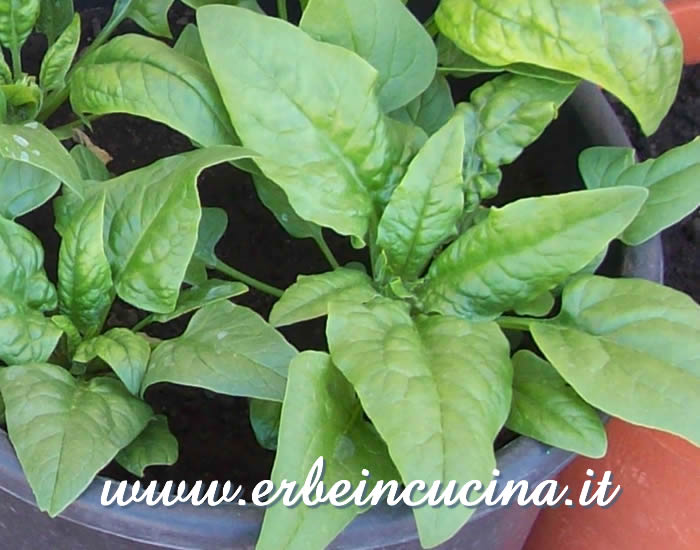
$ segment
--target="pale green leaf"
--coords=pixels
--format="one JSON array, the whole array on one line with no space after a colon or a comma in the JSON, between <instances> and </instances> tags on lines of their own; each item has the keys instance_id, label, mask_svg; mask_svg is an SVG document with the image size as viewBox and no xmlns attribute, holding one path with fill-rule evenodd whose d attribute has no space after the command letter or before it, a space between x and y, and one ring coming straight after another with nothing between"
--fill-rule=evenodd
<instances>
[{"instance_id":1,"label":"pale green leaf","mask_svg":"<svg viewBox=\"0 0 700 550\"><path fill-rule=\"evenodd\" d=\"M203 308L194 315L185 333L180 337L161 343L152 354L148 369L142 385L142 393L151 385L161 382L166 382L203 388L227 395L251 397L281 402L284 394L288 365L297 352L280 334L252 310L224 301Z\"/></svg>"},{"instance_id":2,"label":"pale green leaf","mask_svg":"<svg viewBox=\"0 0 700 550\"><path fill-rule=\"evenodd\" d=\"M419 96L403 107L390 113L390 116L402 122L419 126L430 136L441 128L451 117L455 109L449 84L443 76L437 74L427 89Z\"/></svg>"},{"instance_id":3,"label":"pale green leaf","mask_svg":"<svg viewBox=\"0 0 700 550\"><path fill-rule=\"evenodd\" d=\"M20 365L0 370L0 388L5 403L8 434L28 482L34 493L39 509L53 517L59 514L82 493L104 467L143 430L153 413L148 405L130 395L119 381L112 378L97 377L87 381L77 381L63 368L47 364Z\"/></svg>"},{"instance_id":4,"label":"pale green leaf","mask_svg":"<svg viewBox=\"0 0 700 550\"><path fill-rule=\"evenodd\" d=\"M572 74L600 85L619 97L635 113L646 135L654 132L675 99L683 62L682 43L676 26L664 5L659 0L599 0L584 2L577 0L512 0L496 3L491 0L442 0L436 13L436 22L440 30L462 50L484 63L494 66L503 66L515 63L527 63Z\"/></svg>"},{"instance_id":5,"label":"pale green leaf","mask_svg":"<svg viewBox=\"0 0 700 550\"><path fill-rule=\"evenodd\" d=\"M472 227L447 248L431 266L421 293L425 310L472 319L494 319L502 313L555 287L588 264L631 223L646 199L646 191L629 186L611 189L589 190L520 200L501 208L493 208L486 219Z\"/></svg>"},{"instance_id":6,"label":"pale green leaf","mask_svg":"<svg viewBox=\"0 0 700 550\"><path fill-rule=\"evenodd\" d=\"M361 406L356 397L353 388L332 363L327 354L315 352L303 352L290 365L289 387L283 404L277 453L271 478L276 487L285 479L303 484L315 461L322 456L324 460L323 482L326 488L341 480L348 480L354 488L365 478L361 473L363 469L369 470L373 480L389 481L397 478L397 474L383 442L371 425L363 419ZM286 507L279 501L267 509L256 550L326 548L336 536L353 518L364 510L353 505L335 507L327 503L314 507L307 506L302 503L294 507Z\"/></svg>"},{"instance_id":7,"label":"pale green leaf","mask_svg":"<svg viewBox=\"0 0 700 550\"><path fill-rule=\"evenodd\" d=\"M52 45L64 30L68 27L72 20L74 15L74 11L73 0L41 0L40 12L36 25L36 30L46 35L49 45Z\"/></svg>"},{"instance_id":8,"label":"pale green leaf","mask_svg":"<svg viewBox=\"0 0 700 550\"><path fill-rule=\"evenodd\" d=\"M354 387L366 413L386 444L404 482L421 479L430 487L435 481L474 480L487 484L496 465L493 442L506 420L511 403L512 371L507 340L495 323L472 323L453 317L434 316L412 319L405 304L382 299L365 305L334 301L330 306L327 335L333 361ZM424 506L413 509L423 547L431 547L446 541L468 520L475 509L461 506L436 508ZM415 491L414 498L418 498L425 492Z\"/></svg>"},{"instance_id":9,"label":"pale green leaf","mask_svg":"<svg viewBox=\"0 0 700 550\"><path fill-rule=\"evenodd\" d=\"M377 92L381 108L387 113L404 106L425 91L433 79L437 64L437 54L433 41L422 25L399 0L312 0L304 11L300 27L316 39L353 51L370 63L379 73Z\"/></svg>"},{"instance_id":10,"label":"pale green leaf","mask_svg":"<svg viewBox=\"0 0 700 550\"><path fill-rule=\"evenodd\" d=\"M103 162L85 145L79 144L73 147L70 152L71 156L77 165L84 180L105 181L112 177L109 171Z\"/></svg>"},{"instance_id":11,"label":"pale green leaf","mask_svg":"<svg viewBox=\"0 0 700 550\"><path fill-rule=\"evenodd\" d=\"M192 59L200 63L204 66L208 66L208 62L201 41L198 28L193 24L187 24L180 34L174 46L175 51Z\"/></svg>"},{"instance_id":12,"label":"pale green leaf","mask_svg":"<svg viewBox=\"0 0 700 550\"><path fill-rule=\"evenodd\" d=\"M636 164L635 149L627 147L591 147L583 151L580 155L578 161L579 170L586 187L590 189L595 189L614 186L624 171Z\"/></svg>"},{"instance_id":13,"label":"pale green leaf","mask_svg":"<svg viewBox=\"0 0 700 550\"><path fill-rule=\"evenodd\" d=\"M588 403L610 414L632 423L663 430L682 436L696 445L700 443L700 380L700 307L688 296L672 289L641 279L610 279L598 276L581 276L573 281L564 289L561 313L554 321L531 323L532 334L543 353L561 375Z\"/></svg>"},{"instance_id":14,"label":"pale green leaf","mask_svg":"<svg viewBox=\"0 0 700 550\"><path fill-rule=\"evenodd\" d=\"M66 86L66 76L72 64L77 51L81 35L81 22L79 14L75 14L71 23L59 37L57 41L50 47L43 60L40 71L39 82L44 92L49 92L61 90Z\"/></svg>"},{"instance_id":15,"label":"pale green leaf","mask_svg":"<svg viewBox=\"0 0 700 550\"><path fill-rule=\"evenodd\" d=\"M523 350L516 353L513 357L513 398L510 414L506 423L507 428L518 433L538 440L553 446L595 458L600 458L605 455L607 447L607 439L604 426L595 409L582 400L549 363L543 360L531 352Z\"/></svg>"},{"instance_id":16,"label":"pale green leaf","mask_svg":"<svg viewBox=\"0 0 700 550\"><path fill-rule=\"evenodd\" d=\"M128 17L138 24L140 27L149 33L164 38L172 38L168 18L168 12L173 4L174 0L133 0L129 8Z\"/></svg>"},{"instance_id":17,"label":"pale green leaf","mask_svg":"<svg viewBox=\"0 0 700 550\"><path fill-rule=\"evenodd\" d=\"M147 425L138 437L118 453L115 459L122 467L137 477L143 477L145 468L156 465L167 466L174 464L178 458L178 441L169 430L167 418L162 415L156 415Z\"/></svg>"},{"instance_id":18,"label":"pale green leaf","mask_svg":"<svg viewBox=\"0 0 700 550\"><path fill-rule=\"evenodd\" d=\"M286 290L284 294L274 305L270 314L270 323L274 326L281 327L327 315L329 303L334 300L342 299L358 303L363 303L379 295L371 280L365 273L353 269L341 268L330 272L314 275L300 275L295 283Z\"/></svg>"},{"instance_id":19,"label":"pale green leaf","mask_svg":"<svg viewBox=\"0 0 700 550\"><path fill-rule=\"evenodd\" d=\"M30 164L9 159L0 159L0 195L3 199L0 203L0 215L8 219L14 219L34 210L43 204L56 194L60 186L60 180L50 173Z\"/></svg>"},{"instance_id":20,"label":"pale green leaf","mask_svg":"<svg viewBox=\"0 0 700 550\"><path fill-rule=\"evenodd\" d=\"M2 0L0 3L0 44L11 51L19 52L22 46L30 34L39 17L40 7L40 0Z\"/></svg>"}]
</instances>

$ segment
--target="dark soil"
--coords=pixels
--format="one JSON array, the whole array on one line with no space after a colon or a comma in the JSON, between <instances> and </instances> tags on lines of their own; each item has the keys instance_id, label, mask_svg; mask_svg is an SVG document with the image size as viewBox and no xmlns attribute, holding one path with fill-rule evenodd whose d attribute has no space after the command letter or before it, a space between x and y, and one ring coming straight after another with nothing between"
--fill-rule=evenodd
<instances>
[{"instance_id":1,"label":"dark soil","mask_svg":"<svg viewBox=\"0 0 700 550\"><path fill-rule=\"evenodd\" d=\"M149 467L144 480L231 481L248 488L270 475L274 454L263 449L256 442L249 424L247 400L217 395L203 390L160 384L147 391L146 398L156 412L167 415L171 429L180 443L180 458L173 467ZM288 287L300 273L319 273L329 268L313 241L291 239L259 201L247 176L228 165L206 170L199 184L203 205L223 207L229 214L229 228L217 251L222 260L239 269L280 288ZM562 181L571 189L581 186L576 170L576 157L587 144L582 130L572 113L565 109L543 138L517 162L505 170L504 187L509 201L521 196L554 192ZM150 164L158 159L192 149L187 139L162 125L128 116L113 115L95 122L91 138L115 158L108 168L116 175ZM697 120L698 71L689 71L676 108L654 140L634 139L642 157L653 156L672 146L689 140L697 134L697 127L689 123ZM691 292L697 300L697 243L700 222L696 216L667 231L664 237L671 254L667 262L668 283ZM21 221L41 236L47 250L47 266L50 276L55 277L57 237L53 231L53 215L49 206ZM324 325L321 320L282 331L298 349L325 349ZM255 290L235 300L267 317L274 300ZM362 252L354 251L345 240L329 234L327 239L341 262L365 259ZM130 326L142 315L124 304L117 303L108 323L113 326ZM150 333L162 339L180 335L188 323L186 318L169 324L150 328ZM107 11L97 8L84 11L84 28L96 32L106 19ZM27 51L34 53L27 61L27 68L36 74L45 44L36 36ZM193 18L191 11L181 7L173 11L171 22L175 35ZM104 474L119 479L135 479L115 464L105 469ZM65 108L51 121L56 125L68 122L70 114ZM119 32L137 32L137 28L127 21ZM496 444L501 445L510 436L505 432Z\"/></svg>"}]
</instances>

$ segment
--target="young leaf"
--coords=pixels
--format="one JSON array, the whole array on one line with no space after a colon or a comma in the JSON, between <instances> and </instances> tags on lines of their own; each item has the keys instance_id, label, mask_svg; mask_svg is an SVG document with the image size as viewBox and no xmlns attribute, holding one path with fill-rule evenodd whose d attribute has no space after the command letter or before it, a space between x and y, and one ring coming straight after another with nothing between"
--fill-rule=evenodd
<instances>
[{"instance_id":1,"label":"young leaf","mask_svg":"<svg viewBox=\"0 0 700 550\"><path fill-rule=\"evenodd\" d=\"M57 304L56 291L46 276L43 265L44 257L43 250L39 241L33 234L20 225L0 217L0 302L0 360L9 365L46 361L51 356L62 334L61 330L40 312L54 310Z\"/></svg>"},{"instance_id":2,"label":"young leaf","mask_svg":"<svg viewBox=\"0 0 700 550\"><path fill-rule=\"evenodd\" d=\"M137 35L125 35L113 39L94 54L90 64L75 71L71 83L71 104L77 113L102 115L114 113L125 113L145 117L168 125L203 146L238 143L218 90L209 70L196 61L178 53L160 41Z\"/></svg>"},{"instance_id":3,"label":"young leaf","mask_svg":"<svg viewBox=\"0 0 700 550\"><path fill-rule=\"evenodd\" d=\"M74 160L79 169L83 179L95 181L106 181L112 177L109 171L103 162L85 145L79 144L73 147L70 151L71 156Z\"/></svg>"},{"instance_id":4,"label":"young leaf","mask_svg":"<svg viewBox=\"0 0 700 550\"><path fill-rule=\"evenodd\" d=\"M388 481L398 478L383 442L371 425L363 419L362 408L351 386L331 362L327 354L315 352L303 352L290 365L289 385L282 408L278 450L271 478L277 487L284 479L303 484L317 457L324 457L324 483L328 488L340 480L348 480L354 488L363 480L362 469L369 469L372 479ZM294 507L285 507L278 501L266 511L260 536L256 548L260 550L325 548L362 509L354 505L335 507L327 503L312 507L301 504Z\"/></svg>"},{"instance_id":5,"label":"young leaf","mask_svg":"<svg viewBox=\"0 0 700 550\"><path fill-rule=\"evenodd\" d=\"M153 414L148 405L130 395L118 380L103 377L93 378L88 382L75 380L64 368L47 364L23 365L0 369L0 388L5 403L8 434L26 477L34 493L39 509L54 517L60 513L81 494L99 472L103 468L142 431ZM35 399L38 391L42 399Z\"/></svg>"},{"instance_id":6,"label":"young leaf","mask_svg":"<svg viewBox=\"0 0 700 550\"><path fill-rule=\"evenodd\" d=\"M556 447L599 459L606 454L607 442L605 429L595 409L582 400L549 363L531 352L523 350L516 353L513 357L513 397L511 409L506 425L508 429Z\"/></svg>"},{"instance_id":7,"label":"young leaf","mask_svg":"<svg viewBox=\"0 0 700 550\"><path fill-rule=\"evenodd\" d=\"M208 67L208 62L202 44L198 28L193 24L188 24L181 32L174 46L173 45L175 51L192 59L202 64L203 66Z\"/></svg>"},{"instance_id":8,"label":"young leaf","mask_svg":"<svg viewBox=\"0 0 700 550\"><path fill-rule=\"evenodd\" d=\"M244 294L249 290L247 286L238 282L223 281L215 279L211 279L181 292L175 308L171 313L165 314L155 314L151 316L152 320L159 323L166 323L181 316L206 306Z\"/></svg>"},{"instance_id":9,"label":"young leaf","mask_svg":"<svg viewBox=\"0 0 700 550\"><path fill-rule=\"evenodd\" d=\"M551 311L555 304L555 300L553 295L551 292L547 291L533 298L515 306L514 305L514 310L518 315L527 316L544 317Z\"/></svg>"},{"instance_id":10,"label":"young leaf","mask_svg":"<svg viewBox=\"0 0 700 550\"><path fill-rule=\"evenodd\" d=\"M60 36L56 42L50 47L43 60L40 71L39 81L42 89L46 93L63 89L66 83L65 78L73 62L80 41L81 29L81 20L79 15L76 13L71 23Z\"/></svg>"},{"instance_id":11,"label":"young leaf","mask_svg":"<svg viewBox=\"0 0 700 550\"><path fill-rule=\"evenodd\" d=\"M381 108L387 113L405 105L417 97L428 87L434 76L437 64L437 54L432 38L400 0L313 0L303 12L300 27L314 38L353 51L370 63L378 72L377 94Z\"/></svg>"},{"instance_id":12,"label":"young leaf","mask_svg":"<svg viewBox=\"0 0 700 550\"><path fill-rule=\"evenodd\" d=\"M250 157L251 153L244 149L232 146L218 146L182 154L164 159L144 168L130 172L101 184L92 185L91 189L105 188L107 196L105 219L105 237L106 253L111 265L117 293L120 298L141 309L157 313L170 313L175 308L185 274L197 241L197 229L201 214L197 185L197 175L206 168L226 161Z\"/></svg>"},{"instance_id":13,"label":"young leaf","mask_svg":"<svg viewBox=\"0 0 700 550\"><path fill-rule=\"evenodd\" d=\"M74 357L76 361L86 363L98 357L109 365L132 395L138 395L148 363L151 351L149 343L142 337L125 328L115 328L91 340L84 341L78 349Z\"/></svg>"},{"instance_id":14,"label":"young leaf","mask_svg":"<svg viewBox=\"0 0 700 550\"><path fill-rule=\"evenodd\" d=\"M100 331L115 297L111 268L105 252L103 239L105 204L105 193L100 193L86 200L81 207L71 219L57 220L57 225L62 228L62 242L59 253L58 278L59 311L70 318L83 335L91 337Z\"/></svg>"},{"instance_id":15,"label":"young leaf","mask_svg":"<svg viewBox=\"0 0 700 550\"><path fill-rule=\"evenodd\" d=\"M39 17L36 23L36 30L46 35L50 47L73 20L74 12L73 0L41 0Z\"/></svg>"},{"instance_id":16,"label":"young leaf","mask_svg":"<svg viewBox=\"0 0 700 550\"><path fill-rule=\"evenodd\" d=\"M257 14L249 10L226 6L207 6L198 10L198 19L203 45L237 133L245 144L263 156L255 161L262 171L285 191L291 205L301 218L333 229L342 234L364 239L370 215L374 212L373 198L380 198L402 175L403 139L381 111L376 96L377 72L354 53L336 46L315 41L300 29L278 19ZM236 71L228 70L231 59L236 59ZM249 48L251 42L265 47Z\"/></svg>"},{"instance_id":17,"label":"young leaf","mask_svg":"<svg viewBox=\"0 0 700 550\"><path fill-rule=\"evenodd\" d=\"M0 159L0 195L4 199L0 203L0 216L12 220L34 210L43 204L56 194L61 185L61 181L52 174L34 166L23 162L7 159Z\"/></svg>"},{"instance_id":18,"label":"young leaf","mask_svg":"<svg viewBox=\"0 0 700 550\"><path fill-rule=\"evenodd\" d=\"M429 136L441 128L452 116L455 108L449 84L443 76L437 74L427 89L419 96L403 107L390 113L391 117L407 124L413 124L423 129Z\"/></svg>"},{"instance_id":19,"label":"young leaf","mask_svg":"<svg viewBox=\"0 0 700 550\"><path fill-rule=\"evenodd\" d=\"M171 465L178 461L178 441L169 430L167 418L161 414L153 417L136 439L118 453L115 459L122 467L137 477L143 477L145 468L156 465Z\"/></svg>"},{"instance_id":20,"label":"young leaf","mask_svg":"<svg viewBox=\"0 0 700 550\"><path fill-rule=\"evenodd\" d=\"M327 315L328 311L328 306L331 301L341 299L361 303L368 301L379 295L371 280L365 273L353 269L341 268L334 271L316 275L300 275L295 283L287 289L282 297L273 307L270 316L270 323L274 326L279 327L289 325Z\"/></svg>"},{"instance_id":21,"label":"young leaf","mask_svg":"<svg viewBox=\"0 0 700 550\"><path fill-rule=\"evenodd\" d=\"M354 387L366 413L384 440L403 480L423 480L429 488L435 481L478 480L487 485L496 466L493 441L506 420L511 402L512 372L508 341L494 323L472 323L452 317L434 316L411 319L406 304L379 299L366 305L343 302L330 303L327 335L333 361ZM431 547L446 541L468 520L474 509L461 506L439 509L423 505L413 509L423 547ZM422 491L415 491L414 498L420 498Z\"/></svg>"},{"instance_id":22,"label":"young leaf","mask_svg":"<svg viewBox=\"0 0 700 550\"><path fill-rule=\"evenodd\" d=\"M485 0L442 0L435 15L438 28L462 50L488 65L501 66L517 63L527 63L565 72L596 83L614 93L634 112L647 136L654 132L669 109L675 97L682 68L682 45L677 28L665 7L657 0L597 0L584 5L578 0L563 0L553 3L548 0L514 0L496 3Z\"/></svg>"},{"instance_id":23,"label":"young leaf","mask_svg":"<svg viewBox=\"0 0 700 550\"><path fill-rule=\"evenodd\" d=\"M294 210L290 204L287 195L281 187L270 180L263 175L253 174L252 179L256 189L258 196L262 202L273 214L278 221L290 235L298 239L311 238L317 241L322 240L322 231L320 227L313 223L302 219Z\"/></svg>"},{"instance_id":24,"label":"young leaf","mask_svg":"<svg viewBox=\"0 0 700 550\"><path fill-rule=\"evenodd\" d=\"M172 38L168 18L168 12L172 5L174 0L132 0L128 13L128 17L138 24L142 29L151 34L165 38Z\"/></svg>"},{"instance_id":25,"label":"young leaf","mask_svg":"<svg viewBox=\"0 0 700 550\"><path fill-rule=\"evenodd\" d=\"M282 406L280 402L251 399L249 402L249 415L251 426L254 432L256 439L261 446L269 450L276 450L277 446L281 415Z\"/></svg>"},{"instance_id":26,"label":"young leaf","mask_svg":"<svg viewBox=\"0 0 700 550\"><path fill-rule=\"evenodd\" d=\"M30 122L22 125L0 124L0 157L28 164L51 174L67 185L73 191L82 196L82 180L79 169L69 154L54 135L45 127L35 122Z\"/></svg>"},{"instance_id":27,"label":"young leaf","mask_svg":"<svg viewBox=\"0 0 700 550\"><path fill-rule=\"evenodd\" d=\"M429 139L410 164L403 179L394 192L381 218L378 228L377 244L386 252L389 268L399 277L409 280L417 278L423 271L437 249L448 237L456 232L456 224L463 211L462 171L465 142L464 117L457 115Z\"/></svg>"},{"instance_id":28,"label":"young leaf","mask_svg":"<svg viewBox=\"0 0 700 550\"><path fill-rule=\"evenodd\" d=\"M624 171L636 164L635 149L626 147L591 147L583 151L580 155L578 161L579 170L587 188L594 189L614 186Z\"/></svg>"},{"instance_id":29,"label":"young leaf","mask_svg":"<svg viewBox=\"0 0 700 550\"><path fill-rule=\"evenodd\" d=\"M66 337L67 350L69 356L72 356L82 341L81 335L78 329L69 317L62 315L55 315L51 317L51 321L61 330Z\"/></svg>"},{"instance_id":30,"label":"young leaf","mask_svg":"<svg viewBox=\"0 0 700 550\"><path fill-rule=\"evenodd\" d=\"M165 382L204 388L223 394L281 401L284 394L288 365L297 352L283 337L252 310L224 301L203 308L194 315L185 333L178 338L162 342L153 352L141 389L142 394L150 386L156 383Z\"/></svg>"},{"instance_id":31,"label":"young leaf","mask_svg":"<svg viewBox=\"0 0 700 550\"><path fill-rule=\"evenodd\" d=\"M40 7L40 0L0 0L0 42L2 46L13 52L19 52L22 46L30 34L39 17ZM14 75L18 78L21 75Z\"/></svg>"},{"instance_id":32,"label":"young leaf","mask_svg":"<svg viewBox=\"0 0 700 550\"><path fill-rule=\"evenodd\" d=\"M632 423L664 430L681 436L700 446L700 424L696 421L700 414L700 308L691 298L675 290L640 279L610 279L598 276L581 276L564 288L562 310L556 320L532 322L531 329L534 339L547 358L566 381L590 404L610 414Z\"/></svg>"},{"instance_id":33,"label":"young leaf","mask_svg":"<svg viewBox=\"0 0 700 550\"><path fill-rule=\"evenodd\" d=\"M696 209L700 203L700 137L686 144L674 148L655 159L650 159L640 164L629 165L634 158L632 153L626 153L622 161L615 162L615 155L623 156L622 152L614 149L610 151L603 148L590 149L581 153L580 164L587 186L598 184L603 187L620 186L640 186L649 190L649 196L637 217L623 233L621 240L629 245L636 246L648 240L661 231L677 222ZM611 164L602 177L597 177L600 164L604 165Z\"/></svg>"},{"instance_id":34,"label":"young leaf","mask_svg":"<svg viewBox=\"0 0 700 550\"><path fill-rule=\"evenodd\" d=\"M575 89L576 83L558 83L530 77L509 74L497 77L478 88L471 94L470 103L458 104L458 112L462 114L465 122L466 139L464 161L464 178L468 204L470 208L481 200L494 197L497 193L501 178L500 166L510 164L521 154L525 147L534 142L557 116L559 108Z\"/></svg>"},{"instance_id":35,"label":"young leaf","mask_svg":"<svg viewBox=\"0 0 700 550\"><path fill-rule=\"evenodd\" d=\"M431 266L421 293L425 310L476 320L490 320L532 298L552 289L585 266L628 226L638 213L647 195L643 189L631 187L613 189L589 190L520 200L501 208L493 208L486 220L472 227L444 251Z\"/></svg>"},{"instance_id":36,"label":"young leaf","mask_svg":"<svg viewBox=\"0 0 700 550\"><path fill-rule=\"evenodd\" d=\"M441 34L437 37L438 59L440 66L438 70L443 74L447 74L456 78L464 78L485 73L497 73L505 71L523 76L546 79L561 83L575 83L580 80L573 75L559 71L550 70L540 66L523 63L518 63L502 66L494 66L484 63L462 51L448 38Z\"/></svg>"}]
</instances>

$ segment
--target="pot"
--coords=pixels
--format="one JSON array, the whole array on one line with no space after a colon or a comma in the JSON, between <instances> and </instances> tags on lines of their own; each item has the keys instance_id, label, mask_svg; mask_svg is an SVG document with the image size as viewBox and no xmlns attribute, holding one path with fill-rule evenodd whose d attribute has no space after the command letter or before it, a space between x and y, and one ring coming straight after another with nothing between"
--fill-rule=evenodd
<instances>
[{"instance_id":1,"label":"pot","mask_svg":"<svg viewBox=\"0 0 700 550\"><path fill-rule=\"evenodd\" d=\"M0 539L15 550L91 550L95 548L145 550L158 548L207 550L211 549L254 548L264 512L251 506L225 505L214 508L179 504L168 509L138 503L122 508L100 506L100 497L105 479L97 478L79 499L57 518L51 519L35 507L33 496L5 432L0 437ZM555 177L565 184L548 190L538 184L539 193L565 191L582 186L575 174L575 159L582 149L591 145L630 146L625 132L601 92L592 85L582 84L562 110L560 116L543 138L517 163L506 170L506 176L517 173L524 163L538 161L542 165L542 154L563 160L568 172ZM479 507L470 520L455 537L439 548L467 550L520 550L538 513L539 508L511 506L500 508ZM410 508L378 506L355 519L330 547L339 550L382 549L405 550L420 548ZM497 451L500 489L507 480L527 480L531 486L552 478L576 456L520 436ZM661 241L656 238L637 248L613 247L603 269L608 272L660 281L663 268Z\"/></svg>"}]
</instances>

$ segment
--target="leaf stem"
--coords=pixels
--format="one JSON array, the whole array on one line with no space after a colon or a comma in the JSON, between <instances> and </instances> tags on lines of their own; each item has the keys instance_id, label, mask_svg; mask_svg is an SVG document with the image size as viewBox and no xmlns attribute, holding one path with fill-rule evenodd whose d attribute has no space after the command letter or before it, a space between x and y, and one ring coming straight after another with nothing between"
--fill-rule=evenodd
<instances>
[{"instance_id":1,"label":"leaf stem","mask_svg":"<svg viewBox=\"0 0 700 550\"><path fill-rule=\"evenodd\" d=\"M60 140L70 139L73 135L73 131L74 129L82 127L86 125L86 122L91 122L99 118L102 115L91 115L83 119L79 119L55 128L50 131Z\"/></svg>"},{"instance_id":2,"label":"leaf stem","mask_svg":"<svg viewBox=\"0 0 700 550\"><path fill-rule=\"evenodd\" d=\"M281 19L288 20L288 14L286 0L277 0L277 3L278 15Z\"/></svg>"},{"instance_id":3,"label":"leaf stem","mask_svg":"<svg viewBox=\"0 0 700 550\"><path fill-rule=\"evenodd\" d=\"M20 48L15 46L15 47L11 48L11 53L13 68L13 73L15 80L20 79L23 71L22 65L21 52Z\"/></svg>"},{"instance_id":4,"label":"leaf stem","mask_svg":"<svg viewBox=\"0 0 700 550\"><path fill-rule=\"evenodd\" d=\"M142 331L145 327L153 323L153 315L151 314L146 317L133 326L131 330L135 333L138 332Z\"/></svg>"},{"instance_id":5,"label":"leaf stem","mask_svg":"<svg viewBox=\"0 0 700 550\"><path fill-rule=\"evenodd\" d=\"M237 270L219 260L212 266L216 270L234 279L244 283L260 291L279 298L285 293L282 290L260 281Z\"/></svg>"},{"instance_id":6,"label":"leaf stem","mask_svg":"<svg viewBox=\"0 0 700 550\"><path fill-rule=\"evenodd\" d=\"M516 330L520 331L529 332L530 328L530 323L537 320L532 318L524 318L509 316L503 316L496 320L500 327L504 329Z\"/></svg>"},{"instance_id":7,"label":"leaf stem","mask_svg":"<svg viewBox=\"0 0 700 550\"><path fill-rule=\"evenodd\" d=\"M333 269L339 269L340 265L326 241L322 234L320 237L314 239L325 257Z\"/></svg>"}]
</instances>

